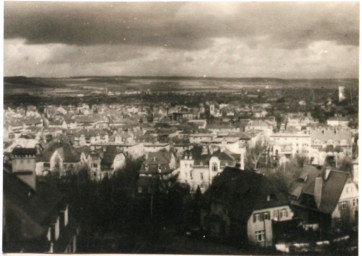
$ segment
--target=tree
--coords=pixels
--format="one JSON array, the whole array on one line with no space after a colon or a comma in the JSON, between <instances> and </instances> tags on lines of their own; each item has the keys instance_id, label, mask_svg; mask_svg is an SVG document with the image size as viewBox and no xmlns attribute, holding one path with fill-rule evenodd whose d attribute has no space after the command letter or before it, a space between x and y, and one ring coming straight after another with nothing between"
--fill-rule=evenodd
<instances>
[{"instance_id":1,"label":"tree","mask_svg":"<svg viewBox=\"0 0 362 256\"><path fill-rule=\"evenodd\" d=\"M246 168L252 170L256 170L258 169L258 165L261 158L265 153L267 148L267 145L261 141L260 140L256 142L255 146L246 150L245 164Z\"/></svg>"},{"instance_id":2,"label":"tree","mask_svg":"<svg viewBox=\"0 0 362 256\"><path fill-rule=\"evenodd\" d=\"M296 156L296 157L292 159L288 162L274 169L270 169L265 172L264 174L283 192L287 194L289 192L289 188L291 184L301 173L303 169L303 167L306 161L305 157Z\"/></svg>"}]
</instances>

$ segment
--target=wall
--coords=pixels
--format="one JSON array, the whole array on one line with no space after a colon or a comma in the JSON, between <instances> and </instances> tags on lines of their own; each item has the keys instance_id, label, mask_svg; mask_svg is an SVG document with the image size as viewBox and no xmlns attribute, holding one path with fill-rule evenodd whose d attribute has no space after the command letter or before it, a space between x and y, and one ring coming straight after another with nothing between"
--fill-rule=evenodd
<instances>
[{"instance_id":1,"label":"wall","mask_svg":"<svg viewBox=\"0 0 362 256\"><path fill-rule=\"evenodd\" d=\"M271 208L254 211L249 218L247 224L247 234L249 242L252 244L264 247L273 246L273 239L272 220L280 222L292 219L294 214L288 205L284 206ZM263 214L268 213L270 217L269 219L259 220L257 217L254 223L254 214ZM260 242L257 241L256 236L257 231L265 231L265 240ZM287 213L283 215L282 214L283 209Z\"/></svg>"}]
</instances>

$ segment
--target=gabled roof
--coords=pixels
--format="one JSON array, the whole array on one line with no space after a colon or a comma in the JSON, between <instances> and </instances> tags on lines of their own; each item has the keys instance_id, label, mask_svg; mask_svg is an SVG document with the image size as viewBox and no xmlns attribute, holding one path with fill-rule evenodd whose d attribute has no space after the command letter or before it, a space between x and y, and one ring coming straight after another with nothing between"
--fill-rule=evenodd
<instances>
[{"instance_id":1,"label":"gabled roof","mask_svg":"<svg viewBox=\"0 0 362 256\"><path fill-rule=\"evenodd\" d=\"M266 209L279 206L288 205L287 197L274 187L272 183L264 176L251 171L243 171L239 169L230 167L226 167L220 175L214 178L213 184L211 186L205 193L205 199L210 202L215 201L224 205L228 208L231 218L237 219L246 222L254 210ZM268 202L268 196L270 196L270 200Z\"/></svg>"},{"instance_id":2,"label":"gabled roof","mask_svg":"<svg viewBox=\"0 0 362 256\"><path fill-rule=\"evenodd\" d=\"M42 182L37 179L36 189L34 192L28 185L23 182L14 175L5 171L4 172L4 195L5 205L9 206L25 215L40 226L46 227L50 224L49 222L58 212L63 204L63 195L57 190L55 186L47 182Z\"/></svg>"},{"instance_id":3,"label":"gabled roof","mask_svg":"<svg viewBox=\"0 0 362 256\"><path fill-rule=\"evenodd\" d=\"M164 151L161 151L157 152L151 152L147 154L147 158L142 165L139 173L156 174L167 174L171 172L172 171L170 165L173 154L172 152Z\"/></svg>"},{"instance_id":4,"label":"gabled roof","mask_svg":"<svg viewBox=\"0 0 362 256\"><path fill-rule=\"evenodd\" d=\"M304 165L302 169L300 174L290 186L289 191L289 193L297 198L300 196L306 184L310 183L310 182L315 180L316 177L320 175L322 171L318 168L312 165Z\"/></svg>"},{"instance_id":5,"label":"gabled roof","mask_svg":"<svg viewBox=\"0 0 362 256\"><path fill-rule=\"evenodd\" d=\"M314 167L307 166L304 168L308 171L308 179L304 182L299 181L295 181L292 186L293 192L299 187L301 190L300 197L293 204L303 207L313 208L318 211L329 214L333 212L337 205L344 187L349 177L349 173L336 170L337 169L331 169L329 175L325 180L325 175L326 169L320 170ZM322 194L321 203L319 208L314 204L309 204L304 200L307 196L314 198L315 181L317 177L322 177Z\"/></svg>"},{"instance_id":6,"label":"gabled roof","mask_svg":"<svg viewBox=\"0 0 362 256\"><path fill-rule=\"evenodd\" d=\"M54 141L55 142L50 142L47 146L42 152L42 153L38 158L39 161L49 162L52 156L57 149L59 153L62 157L64 161L65 162L79 162L80 158L80 153L74 150L70 144L64 142L60 142Z\"/></svg>"},{"instance_id":7,"label":"gabled roof","mask_svg":"<svg viewBox=\"0 0 362 256\"><path fill-rule=\"evenodd\" d=\"M117 146L107 146L106 145L105 150L103 153L103 157L101 161L101 165L106 165L110 167L111 167L115 158L118 153Z\"/></svg>"},{"instance_id":8,"label":"gabled roof","mask_svg":"<svg viewBox=\"0 0 362 256\"><path fill-rule=\"evenodd\" d=\"M37 152L35 148L22 148L18 147L20 148L14 148L11 153L12 155L17 156L23 156L32 155L36 155Z\"/></svg>"},{"instance_id":9,"label":"gabled roof","mask_svg":"<svg viewBox=\"0 0 362 256\"><path fill-rule=\"evenodd\" d=\"M214 156L218 157L221 161L235 161L235 157L226 150L224 151L216 150L212 152L211 152L209 147L207 146L195 146L190 150L186 150L183 155L185 157L191 157L195 161L195 165L200 164L198 163L202 162L206 164L209 162L210 158Z\"/></svg>"}]
</instances>

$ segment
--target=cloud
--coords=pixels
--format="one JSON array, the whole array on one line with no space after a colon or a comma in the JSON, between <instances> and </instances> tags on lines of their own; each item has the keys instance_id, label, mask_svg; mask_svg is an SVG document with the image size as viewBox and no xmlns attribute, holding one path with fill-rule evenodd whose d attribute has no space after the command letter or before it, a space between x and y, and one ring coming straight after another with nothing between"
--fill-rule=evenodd
<instances>
[{"instance_id":1,"label":"cloud","mask_svg":"<svg viewBox=\"0 0 362 256\"><path fill-rule=\"evenodd\" d=\"M302 48L315 41L332 41L344 45L359 45L359 2L341 3L296 3L253 3L249 2L217 3L166 2L160 3L136 3L58 2L5 2L4 21L5 39L24 38L27 44L41 44L58 43L78 46L104 44L115 45L114 44L165 47L192 50L204 49L210 46L214 38L229 37L241 38L251 46L256 46L261 44L281 48Z\"/></svg>"},{"instance_id":2,"label":"cloud","mask_svg":"<svg viewBox=\"0 0 362 256\"><path fill-rule=\"evenodd\" d=\"M355 46L345 46L329 41L316 41L303 48L290 49L276 48L270 48L266 46L251 47L240 38L221 37L213 39L212 46L207 48L190 51L179 49L163 47L154 47L120 46L107 48L103 45L85 46L77 46L62 44L53 44L35 45L25 44L24 40L18 39L5 40L5 75L48 76L107 75L169 75L200 76L204 75L218 77L269 77L292 78L343 78L358 77L358 56L359 48Z\"/></svg>"}]
</instances>

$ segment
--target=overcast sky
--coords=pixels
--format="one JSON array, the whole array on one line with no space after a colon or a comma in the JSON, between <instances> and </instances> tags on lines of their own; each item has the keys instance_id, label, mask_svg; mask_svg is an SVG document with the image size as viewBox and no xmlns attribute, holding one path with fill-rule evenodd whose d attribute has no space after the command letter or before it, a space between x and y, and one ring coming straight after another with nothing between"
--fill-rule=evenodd
<instances>
[{"instance_id":1,"label":"overcast sky","mask_svg":"<svg viewBox=\"0 0 362 256\"><path fill-rule=\"evenodd\" d=\"M226 3L211 3L173 2L153 3L37 2L5 2L5 38L4 43L5 75L46 76L111 75L167 75L190 76L241 77L319 78L358 78L359 32L359 2L345 3L245 3L240 2Z\"/></svg>"}]
</instances>

